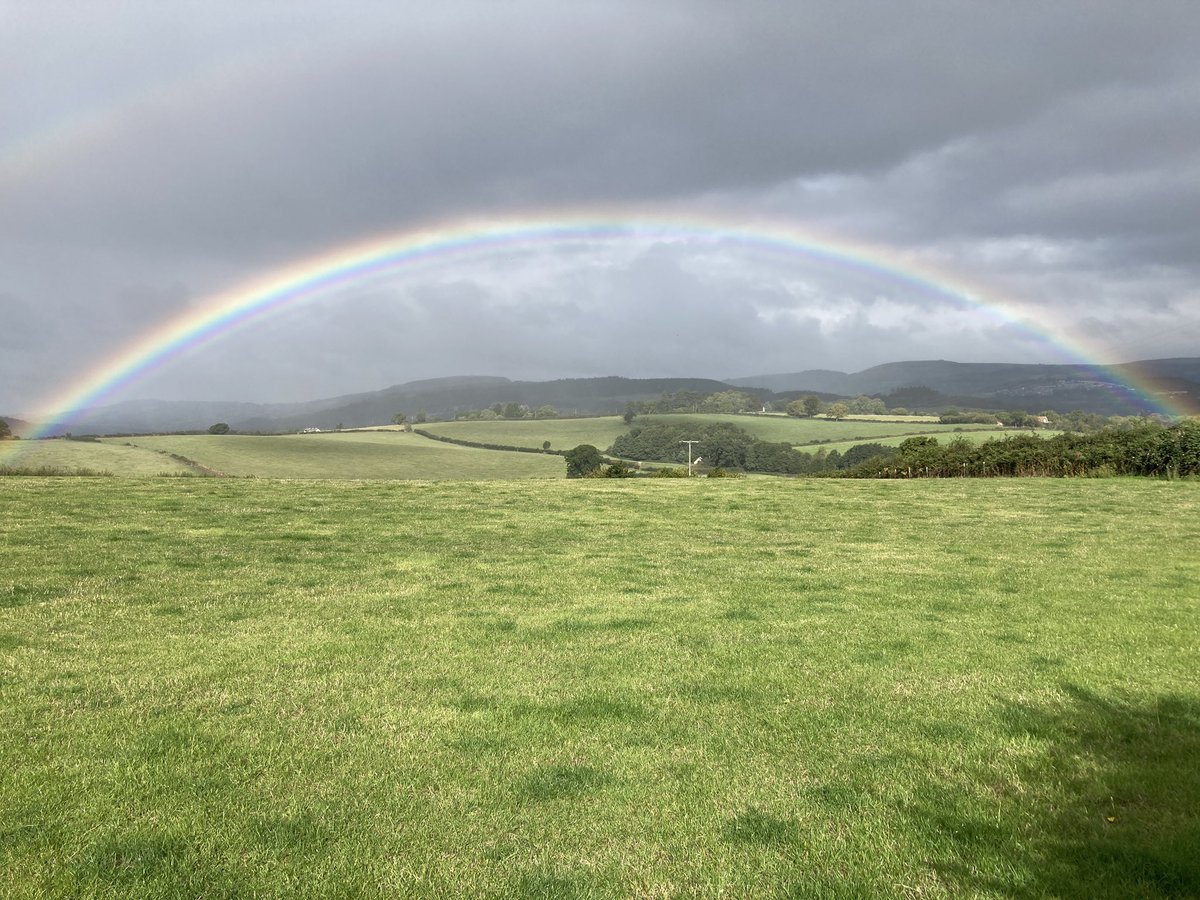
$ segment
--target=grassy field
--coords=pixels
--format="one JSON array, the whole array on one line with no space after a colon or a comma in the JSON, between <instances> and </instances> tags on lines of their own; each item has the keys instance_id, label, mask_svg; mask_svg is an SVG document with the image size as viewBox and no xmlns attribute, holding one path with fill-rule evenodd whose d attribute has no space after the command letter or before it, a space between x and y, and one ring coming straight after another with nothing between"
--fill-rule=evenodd
<instances>
[{"instance_id":1,"label":"grassy field","mask_svg":"<svg viewBox=\"0 0 1200 900\"><path fill-rule=\"evenodd\" d=\"M730 422L762 440L776 442L789 442L796 446L825 442L847 442L860 443L890 436L911 436L915 434L953 434L956 427L969 429L973 426L942 425L936 422L872 421L842 421L774 416L699 414L674 414L664 416L650 415L637 417L634 424L646 424L658 421L673 423L690 420L702 425L717 422ZM997 433L998 429L988 427L992 434Z\"/></svg>"},{"instance_id":2,"label":"grassy field","mask_svg":"<svg viewBox=\"0 0 1200 900\"><path fill-rule=\"evenodd\" d=\"M462 480L565 478L565 464L559 456L479 450L443 443L400 431L263 436L233 435L177 435L128 438L139 447L178 454L228 475L279 478Z\"/></svg>"},{"instance_id":3,"label":"grassy field","mask_svg":"<svg viewBox=\"0 0 1200 900\"><path fill-rule=\"evenodd\" d=\"M541 448L544 441L549 440L553 449L567 450L582 444L591 444L603 450L612 444L616 437L629 430L620 416L576 419L508 420L443 422L417 426L436 434L463 440L512 446Z\"/></svg>"},{"instance_id":4,"label":"grassy field","mask_svg":"<svg viewBox=\"0 0 1200 900\"><path fill-rule=\"evenodd\" d=\"M460 483L25 478L0 481L0 895L7 897L863 897L1195 896L1200 893L1200 599L1200 483L1139 480L951 480L932 482L693 480Z\"/></svg>"},{"instance_id":5,"label":"grassy field","mask_svg":"<svg viewBox=\"0 0 1200 900\"><path fill-rule=\"evenodd\" d=\"M891 420L881 417L866 421L840 421L788 417L705 414L638 415L634 424L693 422L700 424L729 422L764 440L802 445L833 441L850 445L892 436L899 440L915 434L951 435L965 426L943 425L934 420ZM422 427L434 433L467 440L517 446L541 447L543 441L550 440L554 449L569 449L582 443L590 443L603 450L610 446L617 436L628 430L619 416L580 419L548 420L507 420L434 423ZM987 427L983 432L960 431L961 434L999 434L999 429Z\"/></svg>"},{"instance_id":6,"label":"grassy field","mask_svg":"<svg viewBox=\"0 0 1200 900\"><path fill-rule=\"evenodd\" d=\"M100 442L57 440L19 441L0 443L0 465L34 469L45 467L70 470L84 469L121 475L138 476L173 475L190 473L191 469L168 455L143 447L130 446L124 439Z\"/></svg>"},{"instance_id":7,"label":"grassy field","mask_svg":"<svg viewBox=\"0 0 1200 900\"><path fill-rule=\"evenodd\" d=\"M1030 430L1010 429L991 429L982 431L966 431L958 433L936 433L932 435L944 446L955 440L960 438L974 445L980 444L990 440L1000 440L1021 434L1030 434ZM822 448L828 451L837 450L842 453L856 445L864 443L861 439L823 444L819 448L805 447L806 451ZM897 446L911 435L876 438L870 442L889 446ZM1038 429L1032 433L1039 437L1048 439L1064 432L1048 429Z\"/></svg>"}]
</instances>

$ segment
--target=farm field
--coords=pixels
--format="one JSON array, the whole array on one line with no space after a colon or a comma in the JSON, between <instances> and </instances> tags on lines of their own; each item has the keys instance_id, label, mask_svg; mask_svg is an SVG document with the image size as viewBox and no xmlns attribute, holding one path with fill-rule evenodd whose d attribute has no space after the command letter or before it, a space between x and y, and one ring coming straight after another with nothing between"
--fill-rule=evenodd
<instances>
[{"instance_id":1,"label":"farm field","mask_svg":"<svg viewBox=\"0 0 1200 900\"><path fill-rule=\"evenodd\" d=\"M0 487L0 895L7 897L330 896L428 897L1193 896L1200 892L1200 688L1200 483L1139 480L604 480L465 483L200 479L9 478Z\"/></svg>"},{"instance_id":2,"label":"farm field","mask_svg":"<svg viewBox=\"0 0 1200 900\"><path fill-rule=\"evenodd\" d=\"M556 419L468 421L440 422L414 426L436 434L461 440L521 447L541 448L544 441L550 440L552 449L569 450L581 444L591 444L603 450L628 429L620 416L574 419Z\"/></svg>"},{"instance_id":3,"label":"farm field","mask_svg":"<svg viewBox=\"0 0 1200 900\"><path fill-rule=\"evenodd\" d=\"M227 475L307 479L374 479L463 480L565 478L566 470L561 456L482 450L447 444L402 431L358 432L262 436L238 435L171 435L122 439L148 449L176 453Z\"/></svg>"},{"instance_id":4,"label":"farm field","mask_svg":"<svg viewBox=\"0 0 1200 900\"><path fill-rule=\"evenodd\" d=\"M848 442L859 443L877 440L881 437L896 436L905 437L917 434L953 434L956 428L972 430L972 426L945 425L935 422L869 421L842 421L766 415L672 414L638 416L634 424L647 424L658 421L672 423L691 421L701 424L728 422L765 441L791 443L796 446L825 442ZM994 435L1000 430L990 426L976 426Z\"/></svg>"},{"instance_id":5,"label":"farm field","mask_svg":"<svg viewBox=\"0 0 1200 900\"><path fill-rule=\"evenodd\" d=\"M998 429L967 431L956 433L938 433L931 435L937 439L942 446L960 438L974 445L981 444L989 440L1003 440L1008 437L1031 433L1028 429ZM843 453L854 446L865 442L860 440L824 443L817 448L809 447L802 448L808 451L815 449L836 450ZM875 438L872 442L890 446L897 446L912 435ZM1033 434L1047 440L1064 432L1052 429L1037 429Z\"/></svg>"},{"instance_id":6,"label":"farm field","mask_svg":"<svg viewBox=\"0 0 1200 900\"><path fill-rule=\"evenodd\" d=\"M166 454L149 448L129 446L126 439L114 439L102 441L73 441L57 439L44 440L13 441L0 443L0 465L34 469L47 467L72 471L82 469L128 476L144 476L189 474L193 470Z\"/></svg>"}]
</instances>

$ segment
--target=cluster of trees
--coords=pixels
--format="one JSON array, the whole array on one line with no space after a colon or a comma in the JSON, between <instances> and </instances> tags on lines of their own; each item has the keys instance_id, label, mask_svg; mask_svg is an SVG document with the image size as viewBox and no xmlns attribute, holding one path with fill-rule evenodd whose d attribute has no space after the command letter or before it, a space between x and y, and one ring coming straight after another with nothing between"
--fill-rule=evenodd
<instances>
[{"instance_id":1,"label":"cluster of trees","mask_svg":"<svg viewBox=\"0 0 1200 900\"><path fill-rule=\"evenodd\" d=\"M8 421L0 417L0 439L6 439L11 437L11 430Z\"/></svg>"},{"instance_id":2,"label":"cluster of trees","mask_svg":"<svg viewBox=\"0 0 1200 900\"><path fill-rule=\"evenodd\" d=\"M634 416L644 414L691 413L713 413L732 414L762 410L764 403L760 396L750 392L731 390L706 394L695 391L682 390L661 395L656 401L630 401L625 408L626 421L631 421Z\"/></svg>"},{"instance_id":3,"label":"cluster of trees","mask_svg":"<svg viewBox=\"0 0 1200 900\"><path fill-rule=\"evenodd\" d=\"M796 450L788 443L762 441L730 423L714 423L706 425L655 423L634 428L617 438L609 449L610 454L630 459L687 464L688 449L681 441L696 440L695 450L706 466L774 474L817 474L856 465L875 456L892 454L894 449L877 444L863 444L852 448L843 454L821 450L811 453Z\"/></svg>"},{"instance_id":4,"label":"cluster of trees","mask_svg":"<svg viewBox=\"0 0 1200 900\"><path fill-rule=\"evenodd\" d=\"M1068 432L1048 439L1026 433L976 445L959 437L943 447L934 436L910 437L888 456L878 457L856 466L845 474L857 477L893 477L1084 476L1134 475L1165 477L1200 475L1200 420L1193 419L1168 427L1150 421L1134 427L1106 429L1089 433Z\"/></svg>"},{"instance_id":5,"label":"cluster of trees","mask_svg":"<svg viewBox=\"0 0 1200 900\"><path fill-rule=\"evenodd\" d=\"M745 468L746 449L756 440L749 434L731 423L715 423L700 425L693 423L656 423L643 426L636 426L616 439L608 452L627 459L648 460L686 464L688 460L688 446L680 442L691 440L700 441L697 453L711 466Z\"/></svg>"},{"instance_id":6,"label":"cluster of trees","mask_svg":"<svg viewBox=\"0 0 1200 900\"><path fill-rule=\"evenodd\" d=\"M790 416L803 417L812 417L824 412L837 420L849 415L884 415L890 412L907 416L908 410L889 410L883 399L861 395L854 398L826 405L819 397L810 394L802 398L782 403L782 410Z\"/></svg>"},{"instance_id":7,"label":"cluster of trees","mask_svg":"<svg viewBox=\"0 0 1200 900\"><path fill-rule=\"evenodd\" d=\"M624 460L616 459L606 462L599 450L592 445L584 444L562 454L565 458L568 478L627 478L649 473L651 477L680 478L689 476L687 467L658 468L648 473L642 473L630 466ZM739 477L737 473L718 466L709 469L704 473L706 477Z\"/></svg>"},{"instance_id":8,"label":"cluster of trees","mask_svg":"<svg viewBox=\"0 0 1200 900\"><path fill-rule=\"evenodd\" d=\"M399 425L410 425L407 413L399 412L392 416L392 424ZM419 410L411 422L417 424L425 424L428 420L428 416L425 410Z\"/></svg>"},{"instance_id":9,"label":"cluster of trees","mask_svg":"<svg viewBox=\"0 0 1200 900\"><path fill-rule=\"evenodd\" d=\"M510 420L558 418L559 412L554 406L546 404L533 408L525 404L510 402L505 404L497 403L489 408L467 410L456 415L457 420L490 420L506 419Z\"/></svg>"}]
</instances>

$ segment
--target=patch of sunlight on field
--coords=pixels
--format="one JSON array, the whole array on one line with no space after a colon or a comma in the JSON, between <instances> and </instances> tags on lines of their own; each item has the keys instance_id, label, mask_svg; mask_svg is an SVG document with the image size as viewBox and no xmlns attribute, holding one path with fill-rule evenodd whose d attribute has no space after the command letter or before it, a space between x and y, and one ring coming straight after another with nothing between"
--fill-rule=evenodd
<instances>
[{"instance_id":1,"label":"patch of sunlight on field","mask_svg":"<svg viewBox=\"0 0 1200 900\"><path fill-rule=\"evenodd\" d=\"M560 456L474 449L444 443L401 431L353 432L263 436L243 435L175 435L131 438L140 447L176 453L226 475L308 479L490 480L495 479L565 478L565 464Z\"/></svg>"}]
</instances>

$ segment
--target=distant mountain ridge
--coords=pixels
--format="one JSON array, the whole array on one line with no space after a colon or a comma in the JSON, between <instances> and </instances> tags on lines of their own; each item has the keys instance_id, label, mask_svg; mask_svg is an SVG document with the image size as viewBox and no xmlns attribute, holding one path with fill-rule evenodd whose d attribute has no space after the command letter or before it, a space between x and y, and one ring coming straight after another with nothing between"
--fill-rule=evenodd
<instances>
[{"instance_id":1,"label":"distant mountain ridge","mask_svg":"<svg viewBox=\"0 0 1200 900\"><path fill-rule=\"evenodd\" d=\"M617 376L563 379L542 382L516 381L496 376L455 376L404 383L375 391L293 403L263 404L234 401L126 401L84 413L49 429L47 433L106 434L204 430L216 422L225 422L238 432L278 432L314 428L359 427L389 423L398 411L413 418L420 410L435 418L451 418L464 411L514 402L532 407L552 405L565 415L605 414L621 411L628 401L656 399L664 393L691 390L705 394L735 389L725 382L699 378L630 379Z\"/></svg>"},{"instance_id":2,"label":"distant mountain ridge","mask_svg":"<svg viewBox=\"0 0 1200 900\"><path fill-rule=\"evenodd\" d=\"M432 418L450 418L463 411L510 403L554 406L564 415L619 413L629 401L653 400L665 393L692 391L706 394L735 389L755 389L767 397L814 393L824 397L868 395L901 398L890 405L929 408L957 406L1035 412L1051 409L1064 412L1080 409L1104 415L1124 415L1155 410L1160 402L1200 415L1200 358L1176 358L1135 362L1099 369L1081 365L972 363L932 360L889 363L854 373L817 370L720 380L701 378L663 378L635 379L613 376L520 382L497 376L456 376L407 382L378 390L294 403L251 403L240 401L128 401L92 410L50 429L47 433L107 434L205 430L216 422L226 422L236 431L281 432L311 428L358 427L388 423L398 411L412 417L423 410ZM9 416L15 434L30 434L32 426Z\"/></svg>"},{"instance_id":3,"label":"distant mountain ridge","mask_svg":"<svg viewBox=\"0 0 1200 900\"><path fill-rule=\"evenodd\" d=\"M943 360L912 361L883 364L856 373L816 370L728 379L739 387L765 389L778 393L809 392L847 396L886 395L908 388L923 387L980 407L1024 409L1036 413L1035 407L1065 411L1078 409L1105 414L1127 414L1141 410L1153 410L1158 403L1200 412L1200 358L1174 358L1133 362L1100 368L1082 365L995 363L960 363Z\"/></svg>"}]
</instances>

